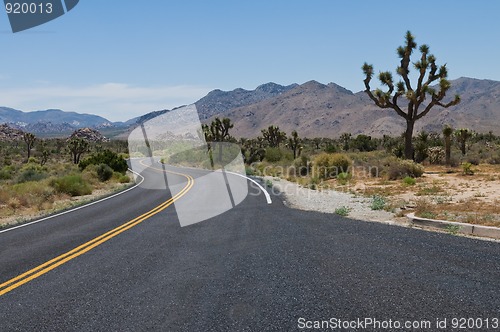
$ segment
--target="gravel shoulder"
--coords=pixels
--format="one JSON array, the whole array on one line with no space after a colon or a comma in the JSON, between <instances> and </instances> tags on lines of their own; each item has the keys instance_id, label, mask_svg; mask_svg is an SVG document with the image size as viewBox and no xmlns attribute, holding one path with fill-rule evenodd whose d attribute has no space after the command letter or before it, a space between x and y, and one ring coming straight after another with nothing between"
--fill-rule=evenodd
<instances>
[{"instance_id":1,"label":"gravel shoulder","mask_svg":"<svg viewBox=\"0 0 500 332\"><path fill-rule=\"evenodd\" d=\"M350 193L346 193L333 190L314 190L300 186L296 183L281 179L270 177L262 177L266 183L272 182L273 187L268 189L284 195L285 204L292 208L309 211L315 211L325 213L335 213L335 210L342 207L347 207L350 211L348 217L353 219L357 219L367 221L374 221L395 224L404 224L406 218L395 218L395 214L382 210L372 210L370 206L372 199L354 195Z\"/></svg>"}]
</instances>

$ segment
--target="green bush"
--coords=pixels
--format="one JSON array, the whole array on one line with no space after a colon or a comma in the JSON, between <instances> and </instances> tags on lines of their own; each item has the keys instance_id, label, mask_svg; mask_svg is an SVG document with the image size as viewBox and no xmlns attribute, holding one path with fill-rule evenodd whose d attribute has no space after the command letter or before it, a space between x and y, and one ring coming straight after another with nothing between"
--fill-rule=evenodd
<instances>
[{"instance_id":1,"label":"green bush","mask_svg":"<svg viewBox=\"0 0 500 332\"><path fill-rule=\"evenodd\" d=\"M81 175L76 174L74 175L67 175L60 178L55 179L50 182L50 184L57 192L67 194L71 196L79 196L91 194L92 190L89 184L85 182Z\"/></svg>"},{"instance_id":2,"label":"green bush","mask_svg":"<svg viewBox=\"0 0 500 332\"><path fill-rule=\"evenodd\" d=\"M332 144L328 144L327 146L326 144L325 150L324 148L325 152L330 153L334 153L338 152L339 149L334 145Z\"/></svg>"},{"instance_id":3,"label":"green bush","mask_svg":"<svg viewBox=\"0 0 500 332\"><path fill-rule=\"evenodd\" d=\"M415 178L413 178L408 176L404 178L403 179L403 184L405 185L412 186L416 184L416 182Z\"/></svg>"},{"instance_id":4,"label":"green bush","mask_svg":"<svg viewBox=\"0 0 500 332\"><path fill-rule=\"evenodd\" d=\"M281 149L277 148L267 147L265 153L265 160L269 162L276 162L280 161L283 157L283 151L282 153Z\"/></svg>"},{"instance_id":5,"label":"green bush","mask_svg":"<svg viewBox=\"0 0 500 332\"><path fill-rule=\"evenodd\" d=\"M336 207L335 212L337 215L345 217L348 216L351 210L349 207L343 206L338 208L337 209Z\"/></svg>"},{"instance_id":6,"label":"green bush","mask_svg":"<svg viewBox=\"0 0 500 332\"><path fill-rule=\"evenodd\" d=\"M130 178L129 176L125 175L121 175L118 180L121 183L129 183L131 179Z\"/></svg>"},{"instance_id":7,"label":"green bush","mask_svg":"<svg viewBox=\"0 0 500 332\"><path fill-rule=\"evenodd\" d=\"M104 151L96 153L89 157L79 163L80 170L84 170L87 166L92 165L96 165L105 164L109 166L113 171L119 172L123 174L127 171L128 167L127 163L123 157L109 150L104 150Z\"/></svg>"},{"instance_id":8,"label":"green bush","mask_svg":"<svg viewBox=\"0 0 500 332\"><path fill-rule=\"evenodd\" d=\"M402 179L406 177L410 177L415 178L420 177L424 174L424 169L421 165L414 162L410 160L403 160L395 158L389 158L387 168L387 173L390 180Z\"/></svg>"},{"instance_id":9,"label":"green bush","mask_svg":"<svg viewBox=\"0 0 500 332\"><path fill-rule=\"evenodd\" d=\"M461 164L462 170L464 175L474 175L475 172L474 171L472 168L472 164L468 162L465 162Z\"/></svg>"},{"instance_id":10,"label":"green bush","mask_svg":"<svg viewBox=\"0 0 500 332\"><path fill-rule=\"evenodd\" d=\"M335 178L341 173L350 173L351 169L352 161L347 155L343 154L331 154L324 153L317 155L313 162L315 175L322 179L328 179Z\"/></svg>"},{"instance_id":11,"label":"green bush","mask_svg":"<svg viewBox=\"0 0 500 332\"><path fill-rule=\"evenodd\" d=\"M104 182L110 179L113 175L113 169L109 166L106 164L102 164L98 165L96 170L97 174L98 177L101 182Z\"/></svg>"},{"instance_id":12,"label":"green bush","mask_svg":"<svg viewBox=\"0 0 500 332\"><path fill-rule=\"evenodd\" d=\"M373 198L371 205L371 209L374 210L383 210L386 204L385 198L381 196L375 195Z\"/></svg>"},{"instance_id":13,"label":"green bush","mask_svg":"<svg viewBox=\"0 0 500 332\"><path fill-rule=\"evenodd\" d=\"M8 180L12 179L14 171L14 168L11 166L4 166L0 171L0 180Z\"/></svg>"},{"instance_id":14,"label":"green bush","mask_svg":"<svg viewBox=\"0 0 500 332\"><path fill-rule=\"evenodd\" d=\"M337 179L340 185L346 185L351 178L351 174L345 172L341 172L343 173L338 174Z\"/></svg>"},{"instance_id":15,"label":"green bush","mask_svg":"<svg viewBox=\"0 0 500 332\"><path fill-rule=\"evenodd\" d=\"M17 178L17 183L29 182L38 181L42 180L48 177L48 175L45 170L45 169L40 166L36 164L30 163L28 163L28 164L21 168L19 174Z\"/></svg>"}]
</instances>

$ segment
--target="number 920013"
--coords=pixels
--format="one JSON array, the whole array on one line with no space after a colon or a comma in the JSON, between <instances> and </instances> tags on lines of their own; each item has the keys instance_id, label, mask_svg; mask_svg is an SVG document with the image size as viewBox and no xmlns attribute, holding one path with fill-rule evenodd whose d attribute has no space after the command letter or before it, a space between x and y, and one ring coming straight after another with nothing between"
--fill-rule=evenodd
<instances>
[{"instance_id":1,"label":"number 920013","mask_svg":"<svg viewBox=\"0 0 500 332\"><path fill-rule=\"evenodd\" d=\"M51 14L53 10L53 6L52 3L41 3L31 2L19 3L5 3L5 7L7 14Z\"/></svg>"}]
</instances>

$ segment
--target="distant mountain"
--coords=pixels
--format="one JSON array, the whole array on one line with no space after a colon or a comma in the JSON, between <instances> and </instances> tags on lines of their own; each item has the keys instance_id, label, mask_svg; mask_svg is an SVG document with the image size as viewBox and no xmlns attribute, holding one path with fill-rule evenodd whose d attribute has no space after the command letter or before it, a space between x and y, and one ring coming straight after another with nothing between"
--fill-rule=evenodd
<instances>
[{"instance_id":1,"label":"distant mountain","mask_svg":"<svg viewBox=\"0 0 500 332\"><path fill-rule=\"evenodd\" d=\"M74 131L75 127L66 122L58 124L55 124L51 122L39 122L35 123L26 124L22 129L28 132L39 134L61 133L62 134Z\"/></svg>"},{"instance_id":2,"label":"distant mountain","mask_svg":"<svg viewBox=\"0 0 500 332\"><path fill-rule=\"evenodd\" d=\"M135 127L135 126L143 123L151 119L160 115L164 114L170 110L160 110L158 111L153 111L139 117L134 118L125 122L124 125Z\"/></svg>"},{"instance_id":3,"label":"distant mountain","mask_svg":"<svg viewBox=\"0 0 500 332\"><path fill-rule=\"evenodd\" d=\"M240 88L230 91L213 90L204 97L197 101L195 104L202 120L225 112L229 110L253 104L277 97L296 87L296 84L285 86L270 82L259 86L254 90L247 90Z\"/></svg>"},{"instance_id":4,"label":"distant mountain","mask_svg":"<svg viewBox=\"0 0 500 332\"><path fill-rule=\"evenodd\" d=\"M376 136L401 134L405 128L404 120L390 109L381 109L374 105L364 92L354 93L334 83L325 85L315 81L310 81L300 85L296 85L284 92L257 102L234 108L227 107L224 111L218 112L217 116L231 118L235 124L233 131L237 137L255 137L261 134L261 130L272 124L277 125L288 133L296 129L302 137L338 137L341 133L364 134ZM461 78L451 81L452 86L446 98L451 100L456 92L461 95L462 101L459 105L446 109L436 106L428 115L417 122L416 130L441 131L445 123L457 127L466 127L482 132L492 131L500 135L500 82L467 78ZM220 105L223 99L219 102L212 96L211 104ZM233 100L232 105L238 105L238 100ZM199 115L202 119L210 112ZM215 117L211 116L206 123Z\"/></svg>"},{"instance_id":5,"label":"distant mountain","mask_svg":"<svg viewBox=\"0 0 500 332\"><path fill-rule=\"evenodd\" d=\"M60 110L51 109L42 111L24 112L10 108L4 107L0 107L0 123L7 123L26 131L33 132L38 134L60 132L70 132L78 128L87 127L101 129L115 126L112 122L100 116L88 114L82 114L74 112L67 112Z\"/></svg>"}]
</instances>

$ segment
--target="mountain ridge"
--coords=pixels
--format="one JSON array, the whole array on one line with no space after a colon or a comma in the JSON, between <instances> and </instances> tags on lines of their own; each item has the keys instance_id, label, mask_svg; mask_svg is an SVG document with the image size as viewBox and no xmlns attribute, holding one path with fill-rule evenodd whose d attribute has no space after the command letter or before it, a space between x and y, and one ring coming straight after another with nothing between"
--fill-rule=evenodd
<instances>
[{"instance_id":1,"label":"mountain ridge","mask_svg":"<svg viewBox=\"0 0 500 332\"><path fill-rule=\"evenodd\" d=\"M249 105L232 109L218 114L219 117L229 117L235 124L233 131L237 133L239 137L254 137L260 135L260 130L272 124L277 125L283 130L289 133L293 130L297 130L301 136L338 137L341 133L348 132L354 135L363 134L379 137L383 135L400 135L404 130L405 126L404 119L400 117L391 109L380 109L371 101L364 91L355 93L334 83L324 84L314 81L308 81L274 98ZM483 80L463 77L456 80L451 80L452 86L448 92L446 100L451 98L456 93L461 94L462 102L458 105L446 109L436 106L428 115L417 122L416 127L417 132L423 130L440 132L445 124L449 124L455 127L467 127L476 131L485 132L491 131L500 135L500 127L496 124L500 123L500 82L491 80Z\"/></svg>"},{"instance_id":2,"label":"mountain ridge","mask_svg":"<svg viewBox=\"0 0 500 332\"><path fill-rule=\"evenodd\" d=\"M333 82L326 84L311 80L301 84L281 85L271 82L259 85L253 90L238 88L230 91L212 90L207 95L195 102L201 121L205 123L212 121L216 117L229 117L235 125L233 131L239 137L257 137L262 130L270 125L277 125L286 132L297 130L301 136L338 137L341 133L348 132L354 135L361 134L376 136L401 134L404 129L404 120L390 109L381 109L374 105L364 91L353 92ZM416 124L416 130L440 131L446 123L454 127L467 127L476 131L500 133L500 81L462 77L450 81L452 85L445 100L449 100L456 93L461 95L462 103L447 109L436 107ZM22 130L37 133L58 132L71 132L78 128L111 129L120 133L118 137L126 138L128 132L136 126L168 111L167 109L150 112L124 122L112 122L97 115L52 110L25 112L6 107L0 107L0 124L5 123Z\"/></svg>"}]
</instances>

